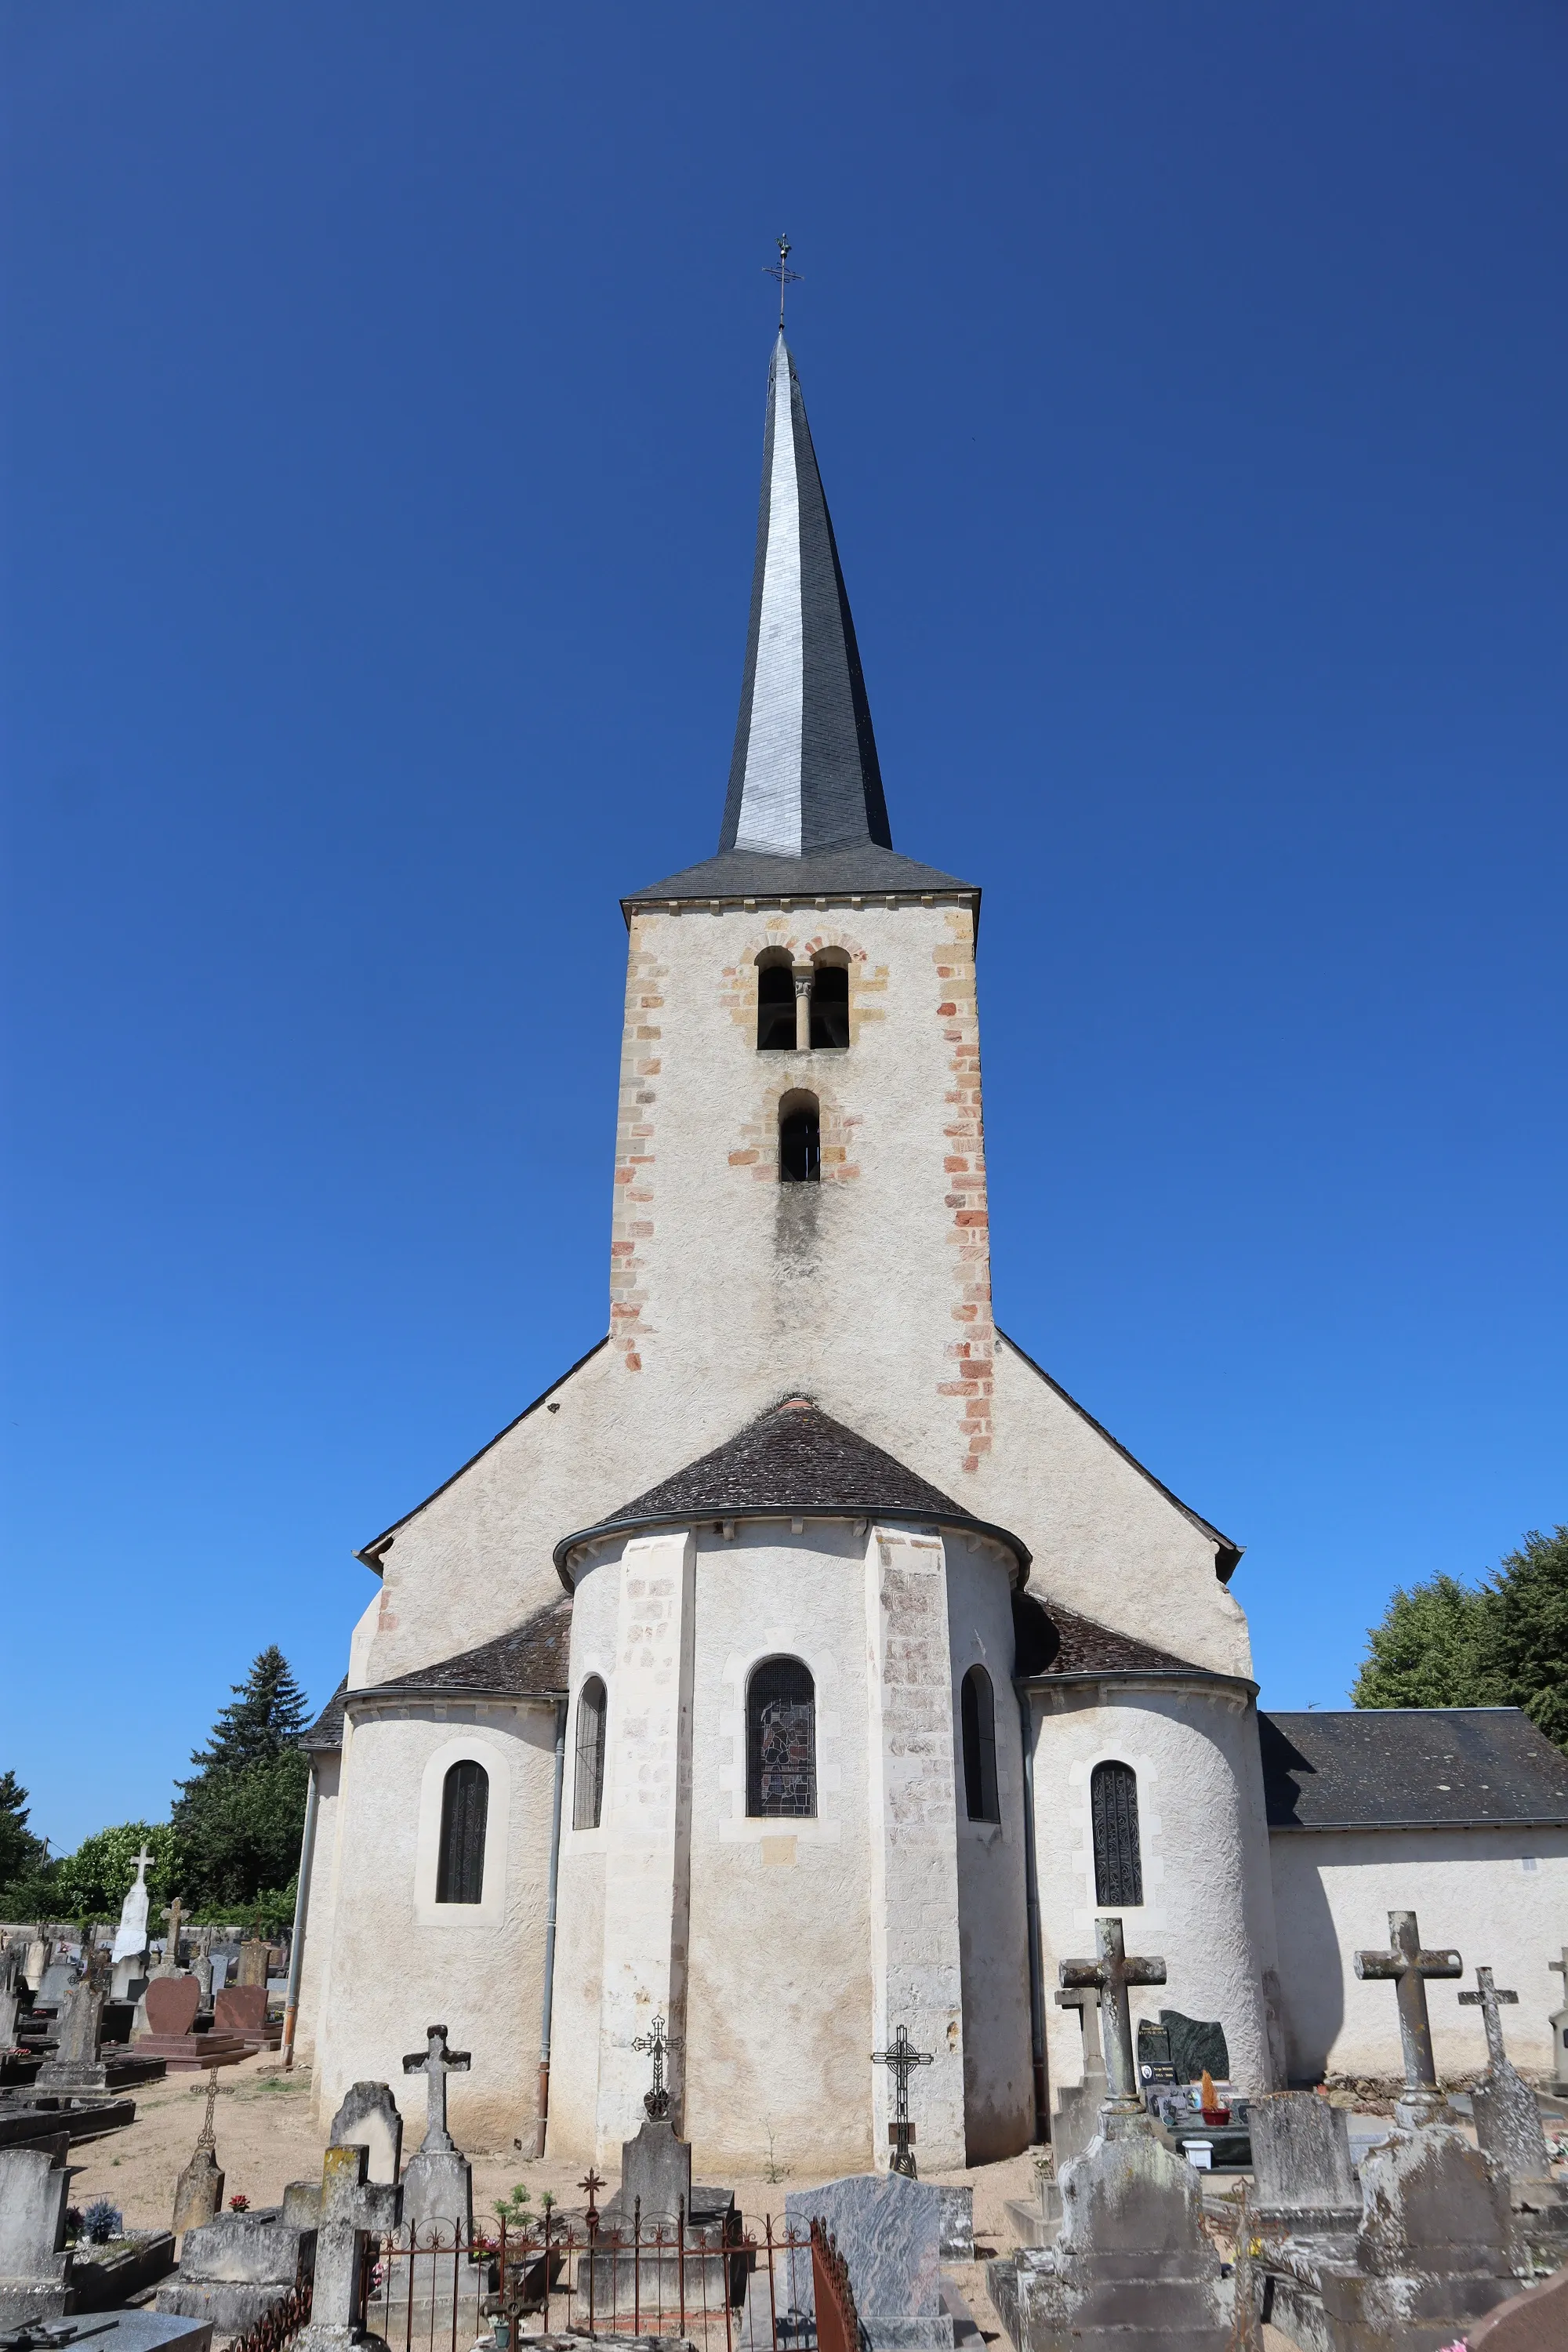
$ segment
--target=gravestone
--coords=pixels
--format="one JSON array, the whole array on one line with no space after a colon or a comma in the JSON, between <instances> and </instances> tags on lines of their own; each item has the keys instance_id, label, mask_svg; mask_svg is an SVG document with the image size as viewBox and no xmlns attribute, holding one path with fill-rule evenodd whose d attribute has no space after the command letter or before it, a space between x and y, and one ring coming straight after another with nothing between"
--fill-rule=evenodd
<instances>
[{"instance_id":1,"label":"gravestone","mask_svg":"<svg viewBox=\"0 0 1568 2352\"><path fill-rule=\"evenodd\" d=\"M146 1950L149 1901L144 1874L153 1859L143 1843L134 1861L136 1875L123 1899L121 1913L111 1950L111 1964L125 1967L128 1984L132 1964L139 1962Z\"/></svg>"},{"instance_id":2,"label":"gravestone","mask_svg":"<svg viewBox=\"0 0 1568 2352\"><path fill-rule=\"evenodd\" d=\"M8 1944L0 1952L0 2052L16 2047L18 2015L25 1978L23 1971L23 1952L16 1946Z\"/></svg>"},{"instance_id":3,"label":"gravestone","mask_svg":"<svg viewBox=\"0 0 1568 2352\"><path fill-rule=\"evenodd\" d=\"M132 2035L136 2054L163 2059L169 2074L207 2071L211 2067L236 2063L247 2054L247 2044L237 2036L214 2029L203 2034L193 2031L201 1993L195 1976L155 1976L150 1979L142 2003L146 2021L143 2029Z\"/></svg>"},{"instance_id":4,"label":"gravestone","mask_svg":"<svg viewBox=\"0 0 1568 2352\"><path fill-rule=\"evenodd\" d=\"M1221 2023L1194 2020L1173 2011L1162 2009L1159 2026L1168 2038L1173 2080L1188 2084L1199 2082L1206 2070L1216 2082L1229 2079L1228 2047Z\"/></svg>"},{"instance_id":5,"label":"gravestone","mask_svg":"<svg viewBox=\"0 0 1568 2352\"><path fill-rule=\"evenodd\" d=\"M1561 1957L1548 1964L1550 1969L1563 1976L1564 2002L1550 2018L1553 2039L1553 2077L1552 2086L1553 2096L1568 2099L1568 1947L1563 1947Z\"/></svg>"},{"instance_id":6,"label":"gravestone","mask_svg":"<svg viewBox=\"0 0 1568 2352\"><path fill-rule=\"evenodd\" d=\"M50 1957L50 1940L45 1934L29 1939L26 1945L24 1969L26 1980L36 2000Z\"/></svg>"},{"instance_id":7,"label":"gravestone","mask_svg":"<svg viewBox=\"0 0 1568 2352\"><path fill-rule=\"evenodd\" d=\"M1058 2006L1078 2010L1082 2040L1083 2069L1081 2083L1059 2089L1051 2126L1051 2146L1058 2176L1063 2164L1086 2147L1098 2128L1100 2107L1109 2094L1098 1987L1089 1986L1058 1989L1054 1996ZM1055 2203L1055 2218L1059 2221L1059 2200Z\"/></svg>"},{"instance_id":8,"label":"gravestone","mask_svg":"<svg viewBox=\"0 0 1568 2352\"><path fill-rule=\"evenodd\" d=\"M403 2057L405 2074L425 2074L427 2085L427 2125L422 2143L405 2170L402 2210L411 2228L472 2234L472 2168L452 2138L447 2124L447 2075L470 2070L470 2053L448 2051L445 2024L427 2028L426 2049Z\"/></svg>"},{"instance_id":9,"label":"gravestone","mask_svg":"<svg viewBox=\"0 0 1568 2352\"><path fill-rule=\"evenodd\" d=\"M580 2309L625 2310L640 2291L647 2308L710 2310L740 2302L745 2294L747 2256L738 2251L742 2224L731 2192L691 2183L689 2145L677 2137L670 2116L671 2097L665 2082L665 2061L671 2045L660 2015L631 2046L651 2058L652 2085L644 2095L645 2122L635 2137L624 2142L621 2186L602 2210L602 2232L577 2266L576 2287ZM644 2231L653 2234L655 2246L636 2254L634 2243ZM676 2224L681 2199L685 2199L686 2228L678 2235Z\"/></svg>"},{"instance_id":10,"label":"gravestone","mask_svg":"<svg viewBox=\"0 0 1568 2352\"><path fill-rule=\"evenodd\" d=\"M329 2137L330 2146L363 2145L369 2152L368 2179L374 2182L396 2182L400 2173L403 2120L388 2084L368 2081L354 2084L347 2093L333 2119Z\"/></svg>"},{"instance_id":11,"label":"gravestone","mask_svg":"<svg viewBox=\"0 0 1568 2352\"><path fill-rule=\"evenodd\" d=\"M1460 2004L1481 2007L1489 2050L1489 2068L1470 2095L1478 2145L1491 2157L1515 2185L1552 2186L1550 2163L1535 2092L1518 2074L1506 2055L1500 2014L1500 2004L1518 2004L1518 1992L1496 1989L1490 1969L1477 1967L1478 1989L1459 1994Z\"/></svg>"},{"instance_id":12,"label":"gravestone","mask_svg":"<svg viewBox=\"0 0 1568 2352\"><path fill-rule=\"evenodd\" d=\"M940 2189L891 2170L886 2174L852 2176L785 2195L786 2216L791 2234L805 2236L813 2221L819 2221L832 2235L846 2263L862 2330L873 2352L894 2347L952 2347L955 2340L952 2318L942 2309L940 2292L944 2210Z\"/></svg>"},{"instance_id":13,"label":"gravestone","mask_svg":"<svg viewBox=\"0 0 1568 2352\"><path fill-rule=\"evenodd\" d=\"M71 2256L65 2249L68 2135L61 2134L44 2145L0 2149L0 2329L13 2329L61 2317L70 2299Z\"/></svg>"},{"instance_id":14,"label":"gravestone","mask_svg":"<svg viewBox=\"0 0 1568 2352\"><path fill-rule=\"evenodd\" d=\"M264 1985L241 1985L225 1989L214 1998L214 2031L237 2035L259 2048L268 2040L267 1993Z\"/></svg>"},{"instance_id":15,"label":"gravestone","mask_svg":"<svg viewBox=\"0 0 1568 2352\"><path fill-rule=\"evenodd\" d=\"M105 1956L89 1950L84 1972L68 1985L58 2004L55 2030L56 2048L41 2067L36 2082L39 2090L81 2092L108 2090L108 2071L99 2056L105 1991Z\"/></svg>"},{"instance_id":16,"label":"gravestone","mask_svg":"<svg viewBox=\"0 0 1568 2352\"><path fill-rule=\"evenodd\" d=\"M247 1939L239 1945L237 1983L241 1987L258 1986L265 1990L267 1979L268 1946L261 1939Z\"/></svg>"},{"instance_id":17,"label":"gravestone","mask_svg":"<svg viewBox=\"0 0 1568 2352\"><path fill-rule=\"evenodd\" d=\"M1416 1914L1403 1910L1388 1912L1390 1945L1387 1950L1360 1951L1353 1958L1354 1973L1362 1980L1390 1980L1395 1984L1405 2084L1404 2097L1394 2105L1395 2122L1409 2130L1438 2121L1443 2104L1438 2091L1425 1986L1427 1978L1447 1979L1463 1975L1462 1957L1454 1950L1428 1951L1421 1947Z\"/></svg>"},{"instance_id":18,"label":"gravestone","mask_svg":"<svg viewBox=\"0 0 1568 2352\"><path fill-rule=\"evenodd\" d=\"M216 2158L215 2122L216 2102L220 2093L216 2072L209 2076L205 2117L193 2154L178 2178L172 2224L176 2235L206 2225L221 2211L226 2176Z\"/></svg>"},{"instance_id":19,"label":"gravestone","mask_svg":"<svg viewBox=\"0 0 1568 2352\"><path fill-rule=\"evenodd\" d=\"M1201 2192L1194 2171L1159 2141L1138 2093L1129 1997L1130 1987L1165 1981L1163 1959L1126 1957L1120 1917L1096 1919L1097 1959L1060 1963L1063 1987L1095 1986L1100 1992L1109 2090L1095 2138L1060 2170L1062 2227L1055 2242L987 2264L990 2296L1019 2352L1063 2352L1069 2346L1100 2352L1226 2352L1233 2307L1217 2257L1201 2225Z\"/></svg>"},{"instance_id":20,"label":"gravestone","mask_svg":"<svg viewBox=\"0 0 1568 2352\"><path fill-rule=\"evenodd\" d=\"M37 1993L37 2004L41 2007L57 2008L74 1979L74 1969L69 1958L61 1957L50 1959L44 1970Z\"/></svg>"},{"instance_id":21,"label":"gravestone","mask_svg":"<svg viewBox=\"0 0 1568 2352\"><path fill-rule=\"evenodd\" d=\"M395 2185L367 2181L368 2151L360 2145L327 2148L323 2161L310 2323L294 2338L294 2352L351 2352L351 2347L379 2346L383 2340L369 2334L363 2326L368 2238L395 2230L402 2213L402 2193Z\"/></svg>"},{"instance_id":22,"label":"gravestone","mask_svg":"<svg viewBox=\"0 0 1568 2352\"><path fill-rule=\"evenodd\" d=\"M1178 2080L1173 2056L1171 2032L1164 2027L1145 2020L1139 2022L1137 2037L1137 2056L1139 2079L1143 2084L1173 2084Z\"/></svg>"},{"instance_id":23,"label":"gravestone","mask_svg":"<svg viewBox=\"0 0 1568 2352\"><path fill-rule=\"evenodd\" d=\"M149 2032L160 2036L184 2036L191 2033L199 2007L199 1989L194 1977L157 1976L149 1981L145 2000Z\"/></svg>"},{"instance_id":24,"label":"gravestone","mask_svg":"<svg viewBox=\"0 0 1568 2352\"><path fill-rule=\"evenodd\" d=\"M213 1930L209 1925L199 1931L196 1949L193 1961L193 1972L198 1984L201 2008L212 2007L214 2000L212 1947Z\"/></svg>"},{"instance_id":25,"label":"gravestone","mask_svg":"<svg viewBox=\"0 0 1568 2352\"><path fill-rule=\"evenodd\" d=\"M1313 2092L1279 2092L1262 2095L1250 2103L1249 2118L1256 2186L1247 2201L1247 2212L1261 2222L1292 2232L1354 2230L1362 2220L1362 2198L1351 2158L1346 2115Z\"/></svg>"},{"instance_id":26,"label":"gravestone","mask_svg":"<svg viewBox=\"0 0 1568 2352\"><path fill-rule=\"evenodd\" d=\"M205 2321L225 2336L243 2335L252 2329L310 2273L315 2252L315 2220L305 2229L291 2224L277 2207L237 2212L217 2212L207 2222L189 2228L182 2242L178 2274L160 2287L155 2299L157 2310Z\"/></svg>"}]
</instances>

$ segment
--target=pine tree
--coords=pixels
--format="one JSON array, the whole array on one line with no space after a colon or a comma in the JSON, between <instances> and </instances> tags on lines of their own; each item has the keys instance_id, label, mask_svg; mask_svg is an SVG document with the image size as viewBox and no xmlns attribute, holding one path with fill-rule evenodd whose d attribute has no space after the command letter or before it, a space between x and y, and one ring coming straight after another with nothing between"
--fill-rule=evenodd
<instances>
[{"instance_id":1,"label":"pine tree","mask_svg":"<svg viewBox=\"0 0 1568 2352\"><path fill-rule=\"evenodd\" d=\"M307 1717L307 1706L281 1652L273 1644L258 1656L244 1685L233 1686L234 1702L220 1713L207 1746L192 1756L197 1771L182 1785L173 1818L185 1862L187 1900L196 1906L251 1903L259 1895L286 1887L296 1867L308 1773L306 1759L296 1744Z\"/></svg>"},{"instance_id":2,"label":"pine tree","mask_svg":"<svg viewBox=\"0 0 1568 2352\"><path fill-rule=\"evenodd\" d=\"M1568 1752L1568 1526L1559 1525L1549 1537L1535 1529L1524 1536L1521 1549L1504 1556L1488 1589L1489 1608L1484 1642L1485 1678L1495 1703L1520 1705L1546 1737Z\"/></svg>"},{"instance_id":3,"label":"pine tree","mask_svg":"<svg viewBox=\"0 0 1568 2352\"><path fill-rule=\"evenodd\" d=\"M8 1769L0 1773L0 1887L40 1870L46 1856L46 1843L28 1830L28 1791L20 1786L14 1771Z\"/></svg>"},{"instance_id":4,"label":"pine tree","mask_svg":"<svg viewBox=\"0 0 1568 2352\"><path fill-rule=\"evenodd\" d=\"M1352 1690L1352 1704L1361 1708L1463 1706L1484 1703L1483 1647L1489 1595L1441 1574L1427 1582L1394 1590L1383 1622L1368 1631L1369 1654Z\"/></svg>"}]
</instances>

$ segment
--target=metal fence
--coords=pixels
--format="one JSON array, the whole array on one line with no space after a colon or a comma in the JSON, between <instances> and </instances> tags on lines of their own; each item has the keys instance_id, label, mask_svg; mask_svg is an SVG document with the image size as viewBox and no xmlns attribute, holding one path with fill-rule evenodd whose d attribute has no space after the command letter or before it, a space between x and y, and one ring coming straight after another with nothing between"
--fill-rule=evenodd
<instances>
[{"instance_id":1,"label":"metal fence","mask_svg":"<svg viewBox=\"0 0 1568 2352\"><path fill-rule=\"evenodd\" d=\"M823 2347L836 2352L844 2336L842 2266L826 2233L776 2226L770 2215L760 2231L745 2231L733 2214L721 2224L686 2221L645 2227L637 2211L629 2229L614 2227L596 2215L459 2232L403 2229L371 2242L365 2277L364 2324L396 2352L468 2352L483 2339L500 2352L534 2337L566 2333L609 2338L664 2337L689 2340L705 2352L818 2352L817 2305L824 2303ZM857 2340L852 2305L847 2319L848 2343Z\"/></svg>"}]
</instances>

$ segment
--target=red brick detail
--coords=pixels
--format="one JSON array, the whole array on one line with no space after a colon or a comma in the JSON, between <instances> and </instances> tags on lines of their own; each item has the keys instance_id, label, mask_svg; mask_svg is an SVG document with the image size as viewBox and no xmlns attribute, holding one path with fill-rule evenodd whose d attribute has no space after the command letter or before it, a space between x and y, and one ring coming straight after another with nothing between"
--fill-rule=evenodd
<instances>
[{"instance_id":1,"label":"red brick detail","mask_svg":"<svg viewBox=\"0 0 1568 2352\"><path fill-rule=\"evenodd\" d=\"M949 1238L955 1295L950 1311L957 1329L946 1350L947 1374L938 1384L938 1394L957 1403L963 1469L974 1473L991 1449L994 1340L992 1320L987 1204L973 921L967 910L953 909L949 916L950 942L933 952L936 975L943 992L934 1013L949 1052L950 1084L945 1098L944 1204L951 1213Z\"/></svg>"}]
</instances>

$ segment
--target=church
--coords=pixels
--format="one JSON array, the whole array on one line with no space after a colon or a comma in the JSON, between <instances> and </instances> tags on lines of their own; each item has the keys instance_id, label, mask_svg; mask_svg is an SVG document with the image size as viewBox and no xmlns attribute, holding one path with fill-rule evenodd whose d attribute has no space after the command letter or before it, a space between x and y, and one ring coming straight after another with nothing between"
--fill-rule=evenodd
<instances>
[{"instance_id":1,"label":"church","mask_svg":"<svg viewBox=\"0 0 1568 2352\"><path fill-rule=\"evenodd\" d=\"M1389 1989L1355 1979L1354 1950L1387 1945L1391 1907L1520 1990L1510 2037L1519 2064L1547 2069L1568 1917L1568 1762L1514 1709L1260 1715L1234 1541L1139 1462L994 1320L977 982L979 887L896 850L850 607L795 367L781 331L769 371L759 527L740 712L718 853L624 898L628 944L605 1336L446 1483L360 1551L378 1587L350 1640L346 1679L310 1732L299 2031L323 2122L356 2078L391 2081L437 2017L474 2057L451 2095L460 2141L614 2164L641 2116L650 2026L664 2020L675 2120L710 2178L758 2172L769 2155L805 2179L888 2163L890 2070L870 2062L901 2026L929 2059L910 2089L921 2168L937 2173L1010 2155L1048 2135L1053 2096L1082 2077L1079 2017L1053 2000L1061 1961L1094 1953L1096 1916L1120 1916L1129 1952L1164 1958L1166 1984L1137 1993L1134 2013L1215 2022L1244 2090L1399 2068ZM1431 1988L1438 2065L1452 2074L1485 2063L1479 2013Z\"/></svg>"}]
</instances>

